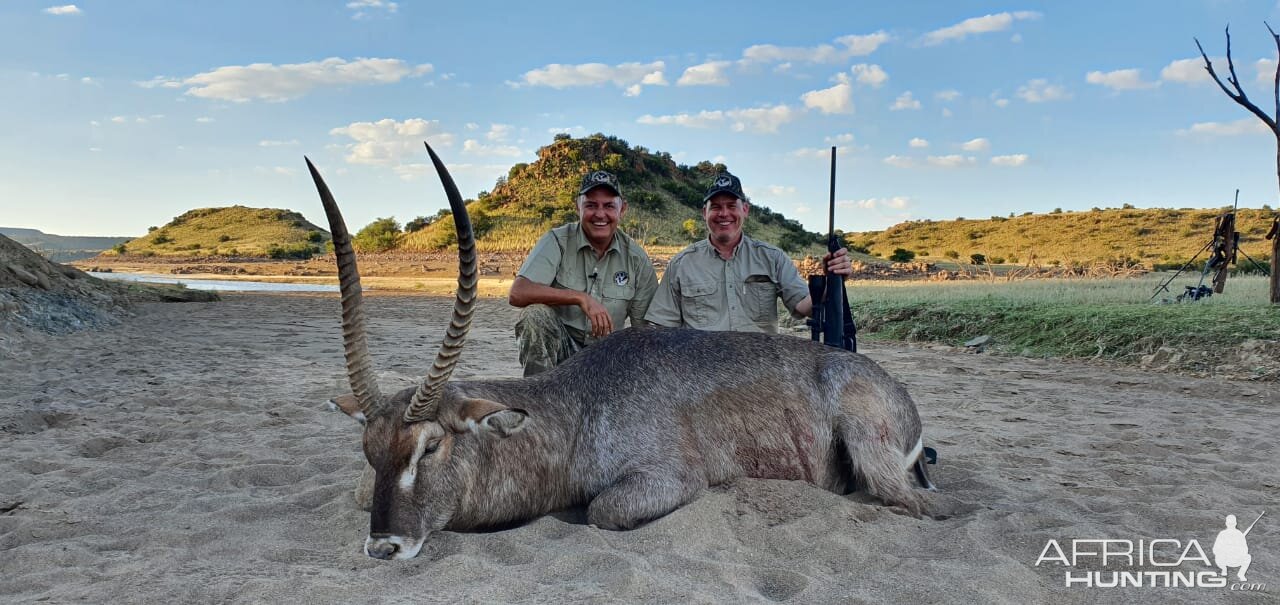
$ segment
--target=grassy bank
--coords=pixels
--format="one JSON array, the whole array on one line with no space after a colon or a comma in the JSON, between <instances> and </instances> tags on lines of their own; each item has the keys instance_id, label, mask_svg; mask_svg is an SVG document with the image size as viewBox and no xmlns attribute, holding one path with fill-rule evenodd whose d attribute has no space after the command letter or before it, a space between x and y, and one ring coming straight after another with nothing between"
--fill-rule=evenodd
<instances>
[{"instance_id":1,"label":"grassy bank","mask_svg":"<svg viewBox=\"0 0 1280 605\"><path fill-rule=\"evenodd\" d=\"M1210 370L1223 365L1244 365L1255 363L1250 354L1256 351L1266 366L1266 358L1280 348L1280 307L1267 304L1267 279L1258 277L1233 278L1224 293L1195 303L1159 304L1146 302L1161 279L1160 275L1128 280L1043 280L1012 282L966 282L916 283L856 282L849 284L851 302L862 337L939 342L957 346L976 336L990 335L997 351L1036 357L1085 357L1137 362L1152 354L1178 355L1173 368ZM1196 278L1181 278L1169 287L1175 293ZM1257 373L1254 368L1240 367L1244 374Z\"/></svg>"}]
</instances>

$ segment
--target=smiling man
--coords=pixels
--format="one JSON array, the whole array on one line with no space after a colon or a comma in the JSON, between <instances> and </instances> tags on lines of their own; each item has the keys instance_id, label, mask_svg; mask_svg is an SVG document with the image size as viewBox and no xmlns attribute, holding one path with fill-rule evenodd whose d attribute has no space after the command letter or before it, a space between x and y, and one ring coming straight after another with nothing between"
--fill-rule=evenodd
<instances>
[{"instance_id":1,"label":"smiling man","mask_svg":"<svg viewBox=\"0 0 1280 605\"><path fill-rule=\"evenodd\" d=\"M628 317L634 327L641 325L657 286L657 279L650 259L637 243L617 228L627 208L616 176L601 169L584 176L576 202L580 221L554 228L539 240L518 272L509 292L509 304L523 309L515 329L525 377L549 370L576 352L622 327Z\"/></svg>"},{"instance_id":2,"label":"smiling man","mask_svg":"<svg viewBox=\"0 0 1280 605\"><path fill-rule=\"evenodd\" d=\"M716 331L748 331L776 333L778 324L777 298L781 298L785 306L798 318L811 315L813 305L808 288L789 256L776 246L751 238L743 233L743 225L749 214L749 203L738 178L726 172L717 175L704 198L704 216L709 234L707 239L694 243L672 258L645 317L648 322L667 327L687 327ZM837 274L848 276L853 271L846 249L842 248L823 258L826 268Z\"/></svg>"}]
</instances>

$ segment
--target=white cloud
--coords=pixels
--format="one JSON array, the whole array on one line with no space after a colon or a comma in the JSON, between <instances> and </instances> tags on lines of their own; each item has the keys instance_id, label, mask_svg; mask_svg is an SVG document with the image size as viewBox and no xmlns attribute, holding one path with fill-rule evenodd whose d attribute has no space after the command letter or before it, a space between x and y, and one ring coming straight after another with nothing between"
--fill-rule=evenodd
<instances>
[{"instance_id":1,"label":"white cloud","mask_svg":"<svg viewBox=\"0 0 1280 605\"><path fill-rule=\"evenodd\" d=\"M995 98L993 102L998 107L1003 108L1008 106L1010 102L1009 99L1003 98Z\"/></svg>"},{"instance_id":2,"label":"white cloud","mask_svg":"<svg viewBox=\"0 0 1280 605\"><path fill-rule=\"evenodd\" d=\"M926 148L929 146L929 142L925 139L916 137L909 140L908 145L912 148Z\"/></svg>"},{"instance_id":3,"label":"white cloud","mask_svg":"<svg viewBox=\"0 0 1280 605\"><path fill-rule=\"evenodd\" d=\"M745 191L751 199L756 199L761 197L772 198L787 197L793 195L797 192L797 188L793 186L773 185L769 185L763 188L753 187L744 187Z\"/></svg>"},{"instance_id":4,"label":"white cloud","mask_svg":"<svg viewBox=\"0 0 1280 605\"><path fill-rule=\"evenodd\" d=\"M805 214L809 214L811 211L810 207L802 205L798 205L793 207L793 213L798 214L804 215Z\"/></svg>"},{"instance_id":5,"label":"white cloud","mask_svg":"<svg viewBox=\"0 0 1280 605\"><path fill-rule=\"evenodd\" d=\"M854 140L854 135L851 133L844 133L833 136L835 137L830 136L824 137L825 142L829 144L842 144L852 143Z\"/></svg>"},{"instance_id":6,"label":"white cloud","mask_svg":"<svg viewBox=\"0 0 1280 605\"><path fill-rule=\"evenodd\" d=\"M526 72L522 77L523 85L536 86L545 86L557 89L587 86L597 86L610 83L623 89L627 96L639 95L642 85L667 85L663 72L665 64L662 60L649 63L627 63L611 66L601 63L591 63L574 65L552 64Z\"/></svg>"},{"instance_id":7,"label":"white cloud","mask_svg":"<svg viewBox=\"0 0 1280 605\"><path fill-rule=\"evenodd\" d=\"M1159 82L1149 82L1143 80L1139 69L1132 68L1116 70L1108 72L1092 71L1086 75L1086 82L1117 90L1131 90L1148 89L1158 86Z\"/></svg>"},{"instance_id":8,"label":"white cloud","mask_svg":"<svg viewBox=\"0 0 1280 605\"><path fill-rule=\"evenodd\" d=\"M115 116L111 118L111 122L119 124L124 124L127 120L124 116Z\"/></svg>"},{"instance_id":9,"label":"white cloud","mask_svg":"<svg viewBox=\"0 0 1280 605\"><path fill-rule=\"evenodd\" d=\"M547 133L553 135L564 133L566 134L582 136L586 134L586 129L580 125L574 125L576 126L552 128L547 129Z\"/></svg>"},{"instance_id":10,"label":"white cloud","mask_svg":"<svg viewBox=\"0 0 1280 605\"><path fill-rule=\"evenodd\" d=\"M821 159L830 160L830 147L824 147L822 148L802 148L794 150L789 153L790 156L803 159ZM844 154L851 151L851 147L847 146L837 146L837 154Z\"/></svg>"},{"instance_id":11,"label":"white cloud","mask_svg":"<svg viewBox=\"0 0 1280 605\"><path fill-rule=\"evenodd\" d=\"M375 11L383 11L388 14L393 14L397 12L399 3L382 0L352 0L346 4L346 7L353 10L352 19L363 19L367 18Z\"/></svg>"},{"instance_id":12,"label":"white cloud","mask_svg":"<svg viewBox=\"0 0 1280 605\"><path fill-rule=\"evenodd\" d=\"M1178 135L1225 136L1236 136L1257 133L1271 134L1270 130L1261 120L1251 117L1229 122L1205 122L1193 124L1190 128L1177 131Z\"/></svg>"},{"instance_id":13,"label":"white cloud","mask_svg":"<svg viewBox=\"0 0 1280 605\"><path fill-rule=\"evenodd\" d=\"M960 145L962 150L972 152L984 152L990 150L990 144L988 139L979 137L972 139Z\"/></svg>"},{"instance_id":14,"label":"white cloud","mask_svg":"<svg viewBox=\"0 0 1280 605\"><path fill-rule=\"evenodd\" d=\"M917 110L921 109L921 104L918 100L914 99L911 92L907 91L900 95L890 107L889 109L894 111L905 110Z\"/></svg>"},{"instance_id":15,"label":"white cloud","mask_svg":"<svg viewBox=\"0 0 1280 605\"><path fill-rule=\"evenodd\" d=\"M87 76L81 78L80 81L82 84L91 85L100 85L100 83L92 78Z\"/></svg>"},{"instance_id":16,"label":"white cloud","mask_svg":"<svg viewBox=\"0 0 1280 605\"><path fill-rule=\"evenodd\" d=\"M770 44L751 46L743 51L742 63L802 62L807 63L840 63L852 57L869 55L891 39L890 35L882 30L873 34L841 36L834 41L839 47L827 43L814 47L782 47Z\"/></svg>"},{"instance_id":17,"label":"white cloud","mask_svg":"<svg viewBox=\"0 0 1280 605\"><path fill-rule=\"evenodd\" d=\"M261 147L270 147L293 146L297 145L300 143L295 139L286 141L276 140L262 140L257 144Z\"/></svg>"},{"instance_id":18,"label":"white cloud","mask_svg":"<svg viewBox=\"0 0 1280 605\"><path fill-rule=\"evenodd\" d=\"M874 64L863 64L852 65L851 70L856 80L860 83L869 85L874 88L878 88L884 84L889 78L888 74L878 65Z\"/></svg>"},{"instance_id":19,"label":"white cloud","mask_svg":"<svg viewBox=\"0 0 1280 605\"><path fill-rule=\"evenodd\" d=\"M706 128L726 123L735 131L749 131L761 133L772 133L777 132L778 127L793 120L800 112L787 105L786 104L746 109L716 110L712 111L704 110L694 114L685 113L659 116L644 115L637 119L637 123L649 125L675 125L693 128Z\"/></svg>"},{"instance_id":20,"label":"white cloud","mask_svg":"<svg viewBox=\"0 0 1280 605\"><path fill-rule=\"evenodd\" d=\"M922 37L921 43L927 46L935 45L954 40L961 40L971 35L1008 30L1016 20L1038 19L1042 14L1030 11L1019 11L1011 13L1006 12L967 19L957 24L929 32Z\"/></svg>"},{"instance_id":21,"label":"white cloud","mask_svg":"<svg viewBox=\"0 0 1280 605\"><path fill-rule=\"evenodd\" d=\"M277 65L266 63L251 64L246 66L226 66L185 79L181 84L188 87L186 94L199 97L238 102L246 102L255 99L278 102L298 98L319 87L395 83L406 78L420 76L434 70L430 64L413 66L397 59L357 59L351 62L340 58L328 58L317 62ZM162 78L156 78L160 86L169 87Z\"/></svg>"},{"instance_id":22,"label":"white cloud","mask_svg":"<svg viewBox=\"0 0 1280 605\"><path fill-rule=\"evenodd\" d=\"M296 174L296 169L278 166L273 168L273 173L284 176L292 176Z\"/></svg>"},{"instance_id":23,"label":"white cloud","mask_svg":"<svg viewBox=\"0 0 1280 605\"><path fill-rule=\"evenodd\" d=\"M76 5L72 4L70 5L53 6L43 9L44 13L52 15L79 15L83 13Z\"/></svg>"},{"instance_id":24,"label":"white cloud","mask_svg":"<svg viewBox=\"0 0 1280 605\"><path fill-rule=\"evenodd\" d=\"M1013 154L1007 155L994 156L990 159L990 163L995 166L1014 167L1022 166L1027 162L1029 158L1027 154Z\"/></svg>"},{"instance_id":25,"label":"white cloud","mask_svg":"<svg viewBox=\"0 0 1280 605\"><path fill-rule=\"evenodd\" d=\"M329 134L348 136L355 141L345 146L347 152L346 161L353 164L388 165L398 165L402 157L417 158L425 152L423 145L424 140L441 147L451 146L455 139L454 135L442 131L438 121L413 118L402 122L387 118L374 122L357 122L331 130Z\"/></svg>"},{"instance_id":26,"label":"white cloud","mask_svg":"<svg viewBox=\"0 0 1280 605\"><path fill-rule=\"evenodd\" d=\"M951 109L945 107L941 109L941 113L942 117L946 118L950 118L953 114Z\"/></svg>"},{"instance_id":27,"label":"white cloud","mask_svg":"<svg viewBox=\"0 0 1280 605\"><path fill-rule=\"evenodd\" d=\"M935 98L942 101L947 102L953 101L961 96L962 93L953 89L949 89L935 93Z\"/></svg>"},{"instance_id":28,"label":"white cloud","mask_svg":"<svg viewBox=\"0 0 1280 605\"><path fill-rule=\"evenodd\" d=\"M854 112L854 106L852 98L852 87L846 75L841 82L829 88L805 92L801 97L805 107L817 109L824 114L850 114Z\"/></svg>"},{"instance_id":29,"label":"white cloud","mask_svg":"<svg viewBox=\"0 0 1280 605\"><path fill-rule=\"evenodd\" d=\"M1045 79L1033 79L1018 89L1017 96L1030 103L1038 103L1051 101L1068 99L1070 97L1065 88L1059 85L1051 84Z\"/></svg>"},{"instance_id":30,"label":"white cloud","mask_svg":"<svg viewBox=\"0 0 1280 605\"><path fill-rule=\"evenodd\" d=\"M505 142L514 130L512 125L494 123L496 124L491 124L489 131L485 135L486 139L493 142Z\"/></svg>"},{"instance_id":31,"label":"white cloud","mask_svg":"<svg viewBox=\"0 0 1280 605\"><path fill-rule=\"evenodd\" d=\"M747 109L734 109L725 113L732 122L731 128L736 131L748 130L761 133L772 133L777 132L778 127L793 120L799 112L784 104Z\"/></svg>"},{"instance_id":32,"label":"white cloud","mask_svg":"<svg viewBox=\"0 0 1280 605\"><path fill-rule=\"evenodd\" d=\"M936 166L947 168L954 168L974 164L976 161L975 157L954 154L942 156L928 156L926 159L929 164Z\"/></svg>"},{"instance_id":33,"label":"white cloud","mask_svg":"<svg viewBox=\"0 0 1280 605\"><path fill-rule=\"evenodd\" d=\"M1161 80L1186 84L1200 84L1211 82L1211 78L1207 72L1202 58L1191 58L1172 61L1161 70ZM1217 63L1225 60L1214 58L1213 62Z\"/></svg>"},{"instance_id":34,"label":"white cloud","mask_svg":"<svg viewBox=\"0 0 1280 605\"><path fill-rule=\"evenodd\" d=\"M703 110L696 114L683 113L671 115L655 116L646 114L637 119L637 123L649 125L675 125L693 128L708 128L723 122L726 113L719 110L711 111Z\"/></svg>"},{"instance_id":35,"label":"white cloud","mask_svg":"<svg viewBox=\"0 0 1280 605\"><path fill-rule=\"evenodd\" d=\"M885 198L867 198L859 200L841 200L837 202L837 206L852 207L856 207L869 210L879 208L886 208L899 210L904 209L910 206L910 198L905 196L896 196Z\"/></svg>"},{"instance_id":36,"label":"white cloud","mask_svg":"<svg viewBox=\"0 0 1280 605\"><path fill-rule=\"evenodd\" d=\"M517 157L524 155L524 151L515 146L505 145L485 145L473 139L464 140L463 152L471 154L510 157Z\"/></svg>"},{"instance_id":37,"label":"white cloud","mask_svg":"<svg viewBox=\"0 0 1280 605\"><path fill-rule=\"evenodd\" d=\"M195 119L196 123L211 123L215 121L215 119L211 117L206 116L202 116Z\"/></svg>"},{"instance_id":38,"label":"white cloud","mask_svg":"<svg viewBox=\"0 0 1280 605\"><path fill-rule=\"evenodd\" d=\"M898 155L891 155L884 158L883 162L889 165L900 168L910 168L915 166L915 162L912 158Z\"/></svg>"},{"instance_id":39,"label":"white cloud","mask_svg":"<svg viewBox=\"0 0 1280 605\"><path fill-rule=\"evenodd\" d=\"M1277 68L1277 64L1275 59L1270 59L1264 58L1255 62L1255 68L1257 71L1257 82L1260 84L1274 84Z\"/></svg>"},{"instance_id":40,"label":"white cloud","mask_svg":"<svg viewBox=\"0 0 1280 605\"><path fill-rule=\"evenodd\" d=\"M141 81L135 82L136 85L143 88L181 88L183 83L179 80L175 80L161 76L157 76L152 79L147 81Z\"/></svg>"},{"instance_id":41,"label":"white cloud","mask_svg":"<svg viewBox=\"0 0 1280 605\"><path fill-rule=\"evenodd\" d=\"M677 81L677 86L720 85L728 85L727 69L732 63L728 61L710 61L705 63L692 66L686 69L682 75Z\"/></svg>"}]
</instances>

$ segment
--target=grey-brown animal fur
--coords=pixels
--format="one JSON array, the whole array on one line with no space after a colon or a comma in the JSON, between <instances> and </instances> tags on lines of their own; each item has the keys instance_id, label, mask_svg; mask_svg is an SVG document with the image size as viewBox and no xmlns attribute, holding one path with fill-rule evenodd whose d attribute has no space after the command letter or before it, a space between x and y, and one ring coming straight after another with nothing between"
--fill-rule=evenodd
<instances>
[{"instance_id":1,"label":"grey-brown animal fur","mask_svg":"<svg viewBox=\"0 0 1280 605\"><path fill-rule=\"evenodd\" d=\"M320 175L311 167L331 222L344 290L344 339L347 344L348 371L355 393L336 400L340 408L365 422L363 449L374 474L367 554L379 558L415 557L430 531L471 529L520 521L576 505L586 505L588 522L605 529L628 529L662 516L691 500L704 488L742 477L801 480L841 494L859 485L885 502L920 514L924 505L908 481L908 472L920 465L921 425L916 406L903 387L872 361L861 355L788 336L659 328L627 329L583 350L550 372L516 380L441 382L438 397L421 399L422 384L384 398L370 381L358 296L358 275L346 228ZM450 335L434 367L447 376L465 337L474 289L475 260L471 232L458 228L462 276ZM460 224L469 224L460 198L439 159L431 152ZM416 396L423 414L405 411Z\"/></svg>"},{"instance_id":2,"label":"grey-brown animal fur","mask_svg":"<svg viewBox=\"0 0 1280 605\"><path fill-rule=\"evenodd\" d=\"M419 423L405 424L401 413L413 389L402 391L368 421L364 436L365 451L376 477L370 536L393 535L422 540L429 531L470 529L524 520L576 505L587 505L588 522L605 529L628 529L668 513L694 498L701 489L740 477L802 480L841 494L858 484L888 503L919 513L923 504L908 481L909 453L922 437L916 406L902 386L866 357L789 336L654 328L624 330L581 352L551 372L520 380L451 382L444 391L438 422L439 447L420 458L412 491L396 485L412 456ZM484 419L514 425L515 431L480 426ZM497 402L502 408L485 403L478 418L475 402Z\"/></svg>"}]
</instances>

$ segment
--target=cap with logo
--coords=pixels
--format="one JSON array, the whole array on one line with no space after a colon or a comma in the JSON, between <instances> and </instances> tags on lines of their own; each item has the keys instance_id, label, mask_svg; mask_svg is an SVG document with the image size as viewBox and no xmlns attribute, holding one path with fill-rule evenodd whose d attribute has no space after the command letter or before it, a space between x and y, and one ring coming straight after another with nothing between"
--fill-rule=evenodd
<instances>
[{"instance_id":1,"label":"cap with logo","mask_svg":"<svg viewBox=\"0 0 1280 605\"><path fill-rule=\"evenodd\" d=\"M719 193L727 193L745 202L749 201L747 197L743 192L740 180L735 176L727 172L722 172L715 177L703 200L704 203L708 201L714 196Z\"/></svg>"},{"instance_id":2,"label":"cap with logo","mask_svg":"<svg viewBox=\"0 0 1280 605\"><path fill-rule=\"evenodd\" d=\"M615 194L621 196L621 191L618 179L614 174L603 170L598 170L588 174L582 179L580 191L580 195L584 195L590 190L600 186L605 186L611 188Z\"/></svg>"}]
</instances>

